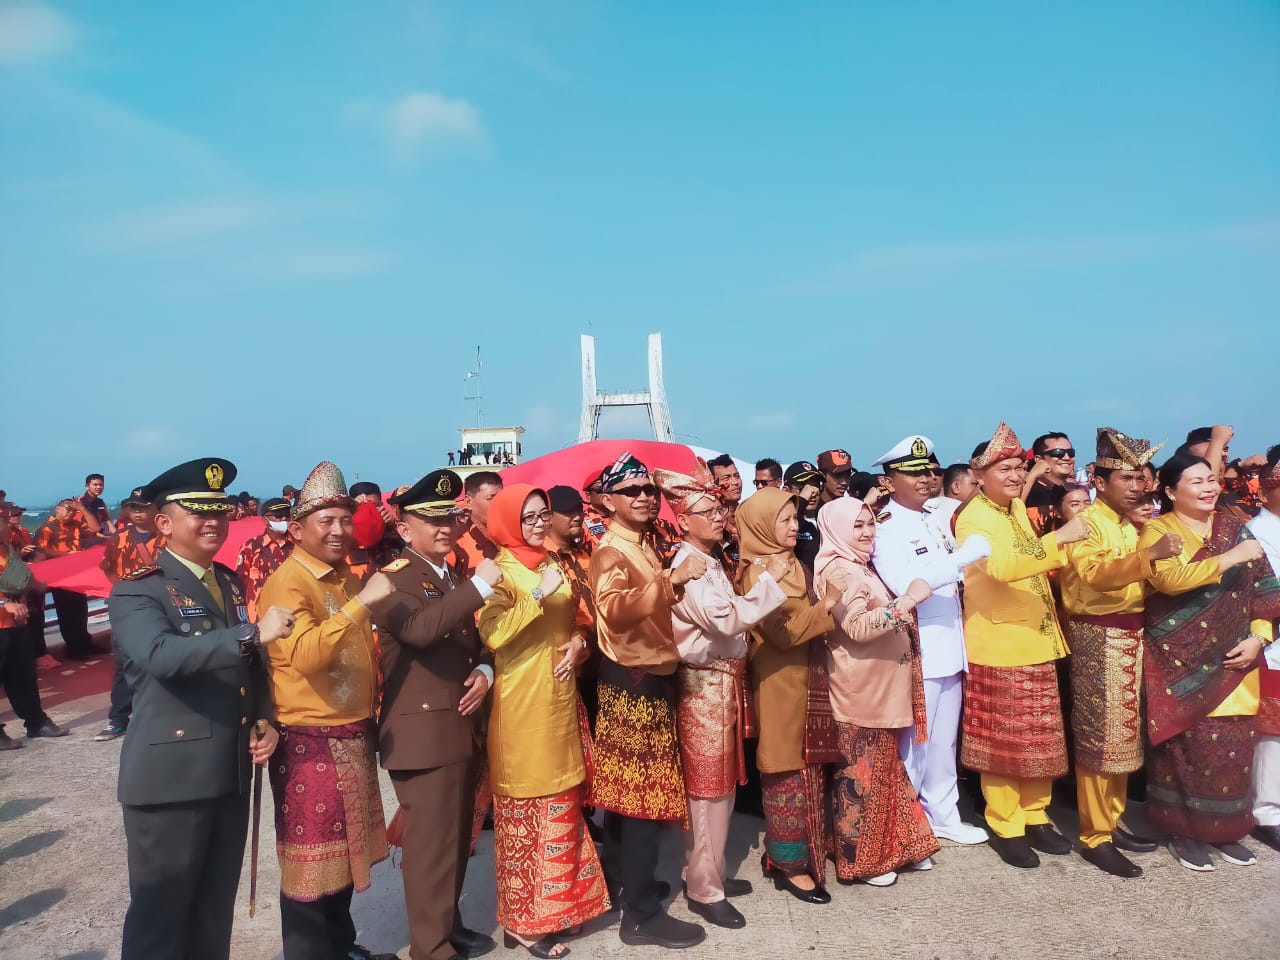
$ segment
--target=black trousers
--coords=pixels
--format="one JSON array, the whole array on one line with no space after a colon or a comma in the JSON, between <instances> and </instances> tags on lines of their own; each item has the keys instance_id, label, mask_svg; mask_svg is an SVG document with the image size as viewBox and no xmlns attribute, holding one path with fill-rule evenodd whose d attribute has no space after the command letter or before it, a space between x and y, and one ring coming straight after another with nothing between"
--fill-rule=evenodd
<instances>
[{"instance_id":1,"label":"black trousers","mask_svg":"<svg viewBox=\"0 0 1280 960\"><path fill-rule=\"evenodd\" d=\"M356 933L350 910L354 887L350 886L338 892L324 896L315 901L299 901L280 894L280 910L284 960L346 960L349 948L355 944Z\"/></svg>"},{"instance_id":2,"label":"black trousers","mask_svg":"<svg viewBox=\"0 0 1280 960\"><path fill-rule=\"evenodd\" d=\"M66 653L73 658L87 656L92 652L92 638L87 626L88 614L88 598L84 594L60 589L51 589L51 593L59 624L59 629L66 646Z\"/></svg>"},{"instance_id":3,"label":"black trousers","mask_svg":"<svg viewBox=\"0 0 1280 960\"><path fill-rule=\"evenodd\" d=\"M114 664L110 695L110 706L108 716L108 725L122 729L127 729L132 711L132 694L125 675L123 658L113 636L112 647Z\"/></svg>"},{"instance_id":4,"label":"black trousers","mask_svg":"<svg viewBox=\"0 0 1280 960\"><path fill-rule=\"evenodd\" d=\"M604 821L603 868L611 890L615 890L620 883L624 922L642 922L662 911L662 904L658 896L655 876L659 856L662 822L628 817L606 810Z\"/></svg>"},{"instance_id":5,"label":"black trousers","mask_svg":"<svg viewBox=\"0 0 1280 960\"><path fill-rule=\"evenodd\" d=\"M24 598L28 608L28 620L26 626L18 629L26 632L33 655L36 659L48 653L47 645L45 637L45 592L29 592Z\"/></svg>"},{"instance_id":6,"label":"black trousers","mask_svg":"<svg viewBox=\"0 0 1280 960\"><path fill-rule=\"evenodd\" d=\"M130 901L124 922L121 960L229 960L235 898L243 861L249 816L249 795L229 794L218 798L163 805L122 806L128 857Z\"/></svg>"},{"instance_id":7,"label":"black trousers","mask_svg":"<svg viewBox=\"0 0 1280 960\"><path fill-rule=\"evenodd\" d=\"M24 721L28 733L33 732L48 720L40 700L34 658L24 627L0 628L0 685L3 689L15 714Z\"/></svg>"}]
</instances>

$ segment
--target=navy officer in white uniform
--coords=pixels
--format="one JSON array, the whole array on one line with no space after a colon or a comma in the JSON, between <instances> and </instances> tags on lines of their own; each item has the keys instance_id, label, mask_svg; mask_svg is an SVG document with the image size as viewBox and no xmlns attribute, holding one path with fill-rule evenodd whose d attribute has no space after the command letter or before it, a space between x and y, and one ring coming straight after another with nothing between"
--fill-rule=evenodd
<instances>
[{"instance_id":1,"label":"navy officer in white uniform","mask_svg":"<svg viewBox=\"0 0 1280 960\"><path fill-rule=\"evenodd\" d=\"M957 588L964 566L983 556L984 538L970 538L964 551L958 550L950 534L929 521L923 505L930 498L934 446L927 436L910 435L874 462L883 468L891 488L891 498L877 514L878 527L873 554L875 568L886 585L900 596L914 578L926 579L933 591L932 596L917 607L928 721L928 743L915 745L909 727L900 738L900 753L936 836L964 844L986 843L987 831L961 822L957 806L957 741L963 698L963 678L967 667L960 600Z\"/></svg>"}]
</instances>

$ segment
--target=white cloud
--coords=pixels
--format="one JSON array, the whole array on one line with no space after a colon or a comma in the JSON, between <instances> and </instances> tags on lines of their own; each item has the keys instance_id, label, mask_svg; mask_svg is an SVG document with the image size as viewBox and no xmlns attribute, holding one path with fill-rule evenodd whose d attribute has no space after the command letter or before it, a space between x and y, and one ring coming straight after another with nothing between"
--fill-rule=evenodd
<instances>
[{"instance_id":1,"label":"white cloud","mask_svg":"<svg viewBox=\"0 0 1280 960\"><path fill-rule=\"evenodd\" d=\"M132 456L143 457L162 454L185 448L187 442L170 428L163 426L144 426L131 429L125 435L123 443L124 451Z\"/></svg>"},{"instance_id":2,"label":"white cloud","mask_svg":"<svg viewBox=\"0 0 1280 960\"><path fill-rule=\"evenodd\" d=\"M384 105L357 103L349 106L346 113L350 119L371 124L384 135L394 158L400 163L413 163L425 155L461 147L483 147L487 141L484 125L477 109L465 99L454 99L430 92L413 92Z\"/></svg>"},{"instance_id":3,"label":"white cloud","mask_svg":"<svg viewBox=\"0 0 1280 960\"><path fill-rule=\"evenodd\" d=\"M256 264L253 273L264 277L285 280L334 279L361 277L382 273L394 262L394 258L384 251L372 249L346 248L315 248L289 251Z\"/></svg>"},{"instance_id":4,"label":"white cloud","mask_svg":"<svg viewBox=\"0 0 1280 960\"><path fill-rule=\"evenodd\" d=\"M153 248L170 249L174 246L243 230L267 220L268 212L260 202L238 197L208 197L124 213L90 229L90 241L95 246L109 248Z\"/></svg>"},{"instance_id":5,"label":"white cloud","mask_svg":"<svg viewBox=\"0 0 1280 960\"><path fill-rule=\"evenodd\" d=\"M1005 240L963 240L894 245L862 251L815 272L809 277L783 285L772 292L783 295L807 295L837 293L882 281L918 281L922 276L984 268L1051 268L1144 261L1214 247L1280 247L1280 220L1220 227L1155 233L1108 234L1055 238L1013 238Z\"/></svg>"},{"instance_id":6,"label":"white cloud","mask_svg":"<svg viewBox=\"0 0 1280 960\"><path fill-rule=\"evenodd\" d=\"M66 53L74 49L77 39L77 30L73 21L55 9L44 4L22 0L3 0L0 4L0 63L14 64L32 62Z\"/></svg>"}]
</instances>

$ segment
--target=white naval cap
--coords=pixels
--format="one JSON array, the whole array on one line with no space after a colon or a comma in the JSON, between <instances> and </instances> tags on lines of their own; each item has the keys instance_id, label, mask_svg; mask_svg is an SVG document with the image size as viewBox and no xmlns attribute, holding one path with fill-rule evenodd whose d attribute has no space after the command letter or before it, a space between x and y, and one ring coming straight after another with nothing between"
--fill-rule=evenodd
<instances>
[{"instance_id":1,"label":"white naval cap","mask_svg":"<svg viewBox=\"0 0 1280 960\"><path fill-rule=\"evenodd\" d=\"M905 438L874 462L872 466L881 466L894 471L909 473L922 473L930 471L933 466L932 458L934 447L933 442L927 437L920 435L911 435Z\"/></svg>"}]
</instances>

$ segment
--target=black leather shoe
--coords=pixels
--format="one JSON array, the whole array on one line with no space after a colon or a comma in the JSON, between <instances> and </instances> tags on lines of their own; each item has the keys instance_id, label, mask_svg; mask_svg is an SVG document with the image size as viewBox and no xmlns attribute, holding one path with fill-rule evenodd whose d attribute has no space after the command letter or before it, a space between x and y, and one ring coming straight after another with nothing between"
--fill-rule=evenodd
<instances>
[{"instance_id":1,"label":"black leather shoe","mask_svg":"<svg viewBox=\"0 0 1280 960\"><path fill-rule=\"evenodd\" d=\"M699 925L680 920L660 911L659 913L640 922L630 921L624 916L619 929L620 940L629 945L656 945L671 949L683 949L695 946L705 939L705 929Z\"/></svg>"},{"instance_id":2,"label":"black leather shoe","mask_svg":"<svg viewBox=\"0 0 1280 960\"><path fill-rule=\"evenodd\" d=\"M1251 835L1256 839L1275 850L1280 851L1280 826L1270 825L1260 825L1255 827Z\"/></svg>"},{"instance_id":3,"label":"black leather shoe","mask_svg":"<svg viewBox=\"0 0 1280 960\"><path fill-rule=\"evenodd\" d=\"M737 878L726 878L723 884L723 894L728 898L750 895L753 891L753 886L748 880ZM687 883L682 883L682 892L688 897L688 890Z\"/></svg>"},{"instance_id":4,"label":"black leather shoe","mask_svg":"<svg viewBox=\"0 0 1280 960\"><path fill-rule=\"evenodd\" d=\"M395 954L387 953L372 953L364 946L357 944L353 944L349 949L347 953L348 960L399 960Z\"/></svg>"},{"instance_id":5,"label":"black leather shoe","mask_svg":"<svg viewBox=\"0 0 1280 960\"><path fill-rule=\"evenodd\" d=\"M459 955L465 958L472 958L481 956L495 949L496 943L493 938L477 931L463 927L454 930L449 937L450 944Z\"/></svg>"},{"instance_id":6,"label":"black leather shoe","mask_svg":"<svg viewBox=\"0 0 1280 960\"><path fill-rule=\"evenodd\" d=\"M728 929L739 929L746 926L746 919L739 911L726 900L707 904L692 900L687 900L687 904L690 911L698 915L711 924Z\"/></svg>"},{"instance_id":7,"label":"black leather shoe","mask_svg":"<svg viewBox=\"0 0 1280 960\"><path fill-rule=\"evenodd\" d=\"M1128 852L1147 853L1157 851L1159 843L1153 838L1132 833L1118 826L1112 833L1112 842L1117 849Z\"/></svg>"},{"instance_id":8,"label":"black leather shoe","mask_svg":"<svg viewBox=\"0 0 1280 960\"><path fill-rule=\"evenodd\" d=\"M70 731L65 728L60 727L51 720L46 720L38 727L33 731L28 731L27 738L54 738L69 736Z\"/></svg>"},{"instance_id":9,"label":"black leather shoe","mask_svg":"<svg viewBox=\"0 0 1280 960\"><path fill-rule=\"evenodd\" d=\"M789 877L780 873L774 873L774 885L776 890L784 890L803 902L820 905L830 903L832 895L821 885L817 885L813 888L807 890L793 884Z\"/></svg>"},{"instance_id":10,"label":"black leather shoe","mask_svg":"<svg viewBox=\"0 0 1280 960\"><path fill-rule=\"evenodd\" d=\"M988 839L988 843L1006 864L1021 868L1034 868L1040 865L1039 859L1025 836L1004 838L992 833Z\"/></svg>"},{"instance_id":11,"label":"black leather shoe","mask_svg":"<svg viewBox=\"0 0 1280 960\"><path fill-rule=\"evenodd\" d=\"M1031 847L1042 852L1053 855L1065 855L1071 851L1071 843L1050 824L1038 824L1026 826L1026 838Z\"/></svg>"},{"instance_id":12,"label":"black leather shoe","mask_svg":"<svg viewBox=\"0 0 1280 960\"><path fill-rule=\"evenodd\" d=\"M1112 842L1104 842L1094 848L1081 846L1080 851L1083 858L1101 870L1114 876L1125 878L1135 878L1143 875L1142 868L1128 859L1118 850Z\"/></svg>"}]
</instances>

